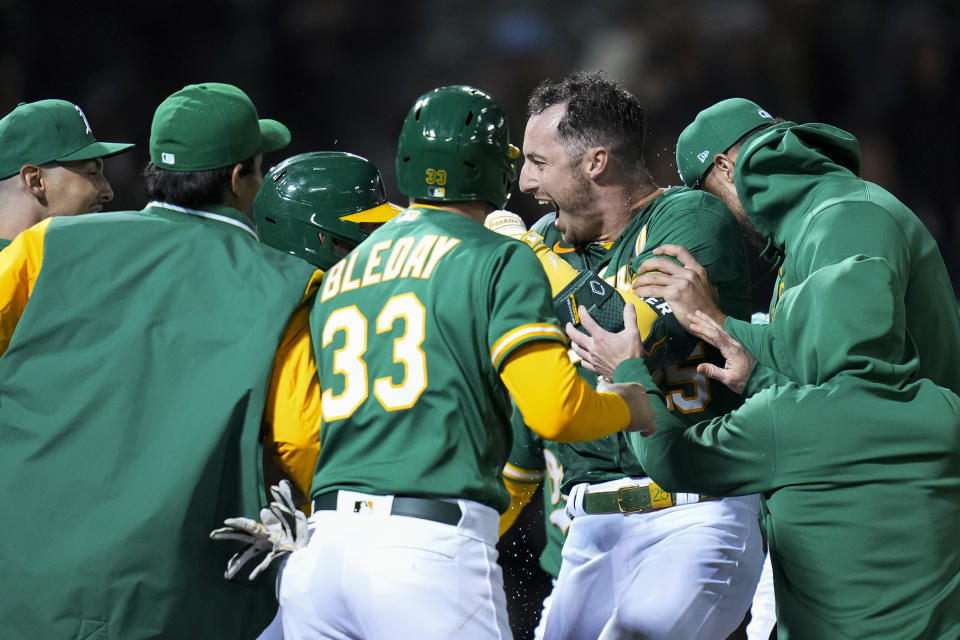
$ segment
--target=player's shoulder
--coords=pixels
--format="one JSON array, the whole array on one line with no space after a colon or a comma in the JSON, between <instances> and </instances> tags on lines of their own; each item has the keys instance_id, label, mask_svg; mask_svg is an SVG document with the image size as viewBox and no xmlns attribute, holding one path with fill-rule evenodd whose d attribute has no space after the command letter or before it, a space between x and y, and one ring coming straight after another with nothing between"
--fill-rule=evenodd
<instances>
[{"instance_id":1,"label":"player's shoulder","mask_svg":"<svg viewBox=\"0 0 960 640\"><path fill-rule=\"evenodd\" d=\"M659 215L682 216L699 216L703 222L712 222L718 224L735 224L736 222L731 213L722 200L711 194L699 189L693 189L683 186L674 186L667 189L654 203Z\"/></svg>"},{"instance_id":2,"label":"player's shoulder","mask_svg":"<svg viewBox=\"0 0 960 640\"><path fill-rule=\"evenodd\" d=\"M547 240L560 239L560 232L556 228L554 223L556 219L556 212L550 212L537 220L530 228L535 231Z\"/></svg>"}]
</instances>

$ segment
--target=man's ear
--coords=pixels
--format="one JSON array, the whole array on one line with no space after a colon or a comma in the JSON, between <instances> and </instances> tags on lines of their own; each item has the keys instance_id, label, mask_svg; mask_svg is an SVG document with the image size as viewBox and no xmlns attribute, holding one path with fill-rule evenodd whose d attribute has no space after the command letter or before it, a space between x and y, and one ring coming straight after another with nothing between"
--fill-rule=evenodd
<instances>
[{"instance_id":1,"label":"man's ear","mask_svg":"<svg viewBox=\"0 0 960 640\"><path fill-rule=\"evenodd\" d=\"M730 157L725 154L718 154L714 156L713 162L715 171L724 176L727 181L734 182L734 173L735 163Z\"/></svg>"},{"instance_id":2,"label":"man's ear","mask_svg":"<svg viewBox=\"0 0 960 640\"><path fill-rule=\"evenodd\" d=\"M234 165L231 172L230 188L233 195L239 195L241 188L241 184L240 182L244 176L242 162Z\"/></svg>"},{"instance_id":3,"label":"man's ear","mask_svg":"<svg viewBox=\"0 0 960 640\"><path fill-rule=\"evenodd\" d=\"M19 174L21 184L40 202L45 203L45 188L42 177L42 169L38 165L26 164L21 167Z\"/></svg>"},{"instance_id":4,"label":"man's ear","mask_svg":"<svg viewBox=\"0 0 960 640\"><path fill-rule=\"evenodd\" d=\"M607 149L603 147L595 147L590 149L585 153L582 165L587 174L587 176L594 180L602 174L607 168L609 161L609 155Z\"/></svg>"}]
</instances>

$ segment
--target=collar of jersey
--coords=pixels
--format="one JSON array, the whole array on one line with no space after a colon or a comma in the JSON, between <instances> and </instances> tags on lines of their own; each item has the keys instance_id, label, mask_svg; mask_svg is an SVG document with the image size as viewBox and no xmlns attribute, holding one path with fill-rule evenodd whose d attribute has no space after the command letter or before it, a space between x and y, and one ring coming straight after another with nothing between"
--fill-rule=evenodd
<instances>
[{"instance_id":1,"label":"collar of jersey","mask_svg":"<svg viewBox=\"0 0 960 640\"><path fill-rule=\"evenodd\" d=\"M146 207L156 207L200 217L225 223L243 230L259 241L259 236L250 224L247 216L238 210L222 205L215 205L203 210L193 209L159 201L150 201Z\"/></svg>"}]
</instances>

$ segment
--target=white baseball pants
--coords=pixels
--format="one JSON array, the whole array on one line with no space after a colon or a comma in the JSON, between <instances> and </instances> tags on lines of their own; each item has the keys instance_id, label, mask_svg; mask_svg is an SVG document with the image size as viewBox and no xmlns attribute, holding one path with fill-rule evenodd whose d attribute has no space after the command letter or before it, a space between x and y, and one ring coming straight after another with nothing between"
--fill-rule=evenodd
<instances>
[{"instance_id":1,"label":"white baseball pants","mask_svg":"<svg viewBox=\"0 0 960 640\"><path fill-rule=\"evenodd\" d=\"M751 602L762 569L763 552L757 512L758 496L748 496L676 506L643 514L603 514L575 517L564 544L562 564L546 620L544 640L563 640L636 638L674 640L724 638L739 626Z\"/></svg>"},{"instance_id":2,"label":"white baseball pants","mask_svg":"<svg viewBox=\"0 0 960 640\"><path fill-rule=\"evenodd\" d=\"M279 580L280 612L285 640L332 639L392 640L397 638L487 640L511 640L506 601L496 548L499 516L494 509L466 500L457 501L463 514L457 526L389 513L393 496L378 496L341 491L338 510L316 511L310 519L312 536L306 548L290 554ZM342 497L348 493L370 507L357 514Z\"/></svg>"}]
</instances>

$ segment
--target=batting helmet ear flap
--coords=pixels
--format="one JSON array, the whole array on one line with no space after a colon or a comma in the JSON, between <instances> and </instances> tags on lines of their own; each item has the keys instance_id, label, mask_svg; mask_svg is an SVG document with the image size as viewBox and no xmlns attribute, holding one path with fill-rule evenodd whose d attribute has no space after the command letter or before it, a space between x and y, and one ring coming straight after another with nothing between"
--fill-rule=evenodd
<instances>
[{"instance_id":1,"label":"batting helmet ear flap","mask_svg":"<svg viewBox=\"0 0 960 640\"><path fill-rule=\"evenodd\" d=\"M369 235L360 223L382 223L393 217L403 209L388 202L381 176L377 168L365 158L345 152L311 152L288 158L270 170L264 178L263 185L254 202L254 219L262 242L302 258L321 269L328 269L343 257L334 249L334 239L349 248L355 247Z\"/></svg>"},{"instance_id":2,"label":"batting helmet ear flap","mask_svg":"<svg viewBox=\"0 0 960 640\"><path fill-rule=\"evenodd\" d=\"M510 143L508 122L502 108L491 96L473 87L458 85L438 88L421 96L406 116L399 136L396 163L398 186L405 195L423 201L484 201L498 209L504 208L517 176L516 161L520 154L519 149Z\"/></svg>"}]
</instances>

